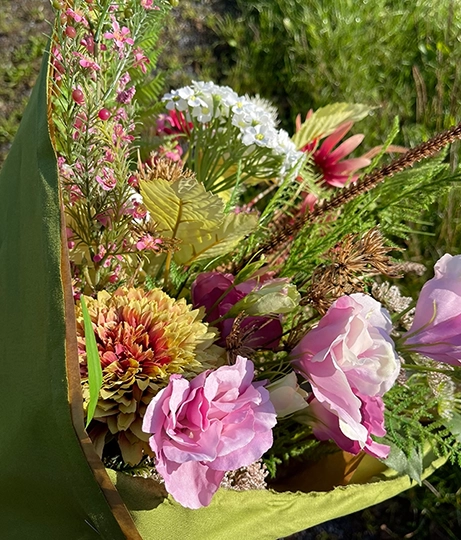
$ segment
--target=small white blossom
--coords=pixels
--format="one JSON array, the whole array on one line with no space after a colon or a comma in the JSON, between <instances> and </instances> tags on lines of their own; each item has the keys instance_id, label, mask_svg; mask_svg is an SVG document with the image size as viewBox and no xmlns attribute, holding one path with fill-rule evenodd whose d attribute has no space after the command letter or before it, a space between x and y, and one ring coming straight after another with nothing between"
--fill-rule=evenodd
<instances>
[{"instance_id":1,"label":"small white blossom","mask_svg":"<svg viewBox=\"0 0 461 540\"><path fill-rule=\"evenodd\" d=\"M166 94L163 99L168 110L176 110L184 113L187 120L198 124L211 124L216 133L225 133L229 123L241 133L236 139L234 135L233 143L242 144L245 148L244 157L249 158L259 148L267 148L267 155L260 159L264 160L281 156L272 163L282 163L276 166L275 174L281 177L294 168L299 168L303 154L297 150L286 131L277 129L276 109L267 101L257 97L240 96L228 86L218 86L212 82L192 81L191 86L184 87Z\"/></svg>"},{"instance_id":2,"label":"small white blossom","mask_svg":"<svg viewBox=\"0 0 461 540\"><path fill-rule=\"evenodd\" d=\"M269 126L263 125L258 125L254 126L250 126L246 128L242 131L242 142L245 146L249 146L255 144L259 146L270 148L274 148L277 143L277 134L276 130Z\"/></svg>"}]
</instances>

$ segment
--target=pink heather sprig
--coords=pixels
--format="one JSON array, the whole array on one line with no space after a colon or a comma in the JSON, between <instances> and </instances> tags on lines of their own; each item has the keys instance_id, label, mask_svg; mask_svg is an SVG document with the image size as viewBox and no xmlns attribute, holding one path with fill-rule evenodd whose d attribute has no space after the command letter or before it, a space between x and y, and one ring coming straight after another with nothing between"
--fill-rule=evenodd
<instances>
[{"instance_id":1,"label":"pink heather sprig","mask_svg":"<svg viewBox=\"0 0 461 540\"><path fill-rule=\"evenodd\" d=\"M130 255L143 250L151 252L157 244L154 237L150 243L140 229L144 222L130 200L135 192L130 182L132 161L136 154L133 146L136 112L134 101L135 91L128 70L134 68L141 74L146 73L149 59L137 42L158 12L152 2L135 2L131 5L132 17L120 19L121 12L114 4L108 7L97 3L81 3L76 7L58 9L52 54L52 80L53 134L60 161L59 169L64 189L64 200L67 216L68 242L71 260L82 279L81 286L90 290L98 290L130 273L131 264L137 267L138 261Z\"/></svg>"}]
</instances>

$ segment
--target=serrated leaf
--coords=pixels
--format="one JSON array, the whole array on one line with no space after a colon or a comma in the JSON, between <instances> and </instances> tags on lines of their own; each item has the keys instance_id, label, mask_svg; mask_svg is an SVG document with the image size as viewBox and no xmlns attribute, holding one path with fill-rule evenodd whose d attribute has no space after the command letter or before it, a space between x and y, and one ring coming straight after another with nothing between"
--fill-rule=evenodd
<instances>
[{"instance_id":1,"label":"serrated leaf","mask_svg":"<svg viewBox=\"0 0 461 540\"><path fill-rule=\"evenodd\" d=\"M423 470L423 456L420 448L413 447L410 456L407 456L404 451L391 443L390 444L391 450L387 459L383 460L384 464L403 475L407 475L419 484L421 484L421 477Z\"/></svg>"},{"instance_id":2,"label":"serrated leaf","mask_svg":"<svg viewBox=\"0 0 461 540\"><path fill-rule=\"evenodd\" d=\"M85 344L87 359L89 393L90 397L87 412L86 428L89 425L94 415L103 381L102 371L99 354L96 341L91 319L83 296L81 298L81 304L85 336Z\"/></svg>"},{"instance_id":3,"label":"serrated leaf","mask_svg":"<svg viewBox=\"0 0 461 540\"><path fill-rule=\"evenodd\" d=\"M310 142L319 137L325 137L331 134L340 125L348 121L358 121L365 117L372 109L372 107L362 104L336 103L328 105L317 110L302 124L300 130L294 134L292 139L298 149L300 149Z\"/></svg>"},{"instance_id":4,"label":"serrated leaf","mask_svg":"<svg viewBox=\"0 0 461 540\"><path fill-rule=\"evenodd\" d=\"M193 178L188 178L171 183L163 179L158 179L142 182L140 187L143 200L153 219L159 226L162 234L180 240L184 243L193 243L200 240L212 231L218 228L224 217L222 200L218 196L206 191L203 185Z\"/></svg>"},{"instance_id":5,"label":"serrated leaf","mask_svg":"<svg viewBox=\"0 0 461 540\"><path fill-rule=\"evenodd\" d=\"M212 232L203 235L187 245L183 244L180 250L174 254L174 259L176 263L186 265L203 260L215 258L229 252L247 235L256 229L258 221L256 216L248 214L228 214L223 220L219 227Z\"/></svg>"}]
</instances>

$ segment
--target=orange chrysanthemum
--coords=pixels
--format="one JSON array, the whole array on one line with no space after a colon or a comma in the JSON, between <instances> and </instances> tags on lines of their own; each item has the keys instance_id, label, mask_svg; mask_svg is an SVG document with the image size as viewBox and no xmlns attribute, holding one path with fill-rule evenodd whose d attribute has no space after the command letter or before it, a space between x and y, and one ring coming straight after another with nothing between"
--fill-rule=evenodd
<instances>
[{"instance_id":1,"label":"orange chrysanthemum","mask_svg":"<svg viewBox=\"0 0 461 540\"><path fill-rule=\"evenodd\" d=\"M142 419L147 405L158 391L167 384L171 373L181 373L188 378L218 363L222 349L212 345L216 334L205 323L201 322L202 312L195 310L183 300L174 300L158 288L147 292L141 289L120 288L112 294L102 291L94 298L85 298L96 337L103 374L103 382L97 407L90 429L90 435L100 455L108 441L116 439L125 463L136 465L145 454L151 454L147 441L149 436L141 431ZM80 309L77 307L77 332L84 398L87 405L89 398L83 318Z\"/></svg>"}]
</instances>

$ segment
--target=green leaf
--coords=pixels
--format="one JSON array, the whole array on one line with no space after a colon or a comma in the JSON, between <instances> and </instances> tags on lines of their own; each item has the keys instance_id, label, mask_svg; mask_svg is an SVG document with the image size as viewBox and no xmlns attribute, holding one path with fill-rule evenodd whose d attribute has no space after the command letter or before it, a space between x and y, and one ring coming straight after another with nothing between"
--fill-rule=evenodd
<instances>
[{"instance_id":1,"label":"green leaf","mask_svg":"<svg viewBox=\"0 0 461 540\"><path fill-rule=\"evenodd\" d=\"M211 231L217 228L224 217L223 210L223 203L220 197L205 190L204 186L193 178L183 179L171 183L163 179L157 179L146 182L141 182L141 192L143 200L153 219L159 226L162 233L173 238L189 243L201 238L204 231Z\"/></svg>"},{"instance_id":2,"label":"green leaf","mask_svg":"<svg viewBox=\"0 0 461 540\"><path fill-rule=\"evenodd\" d=\"M234 305L227 315L230 316L236 316L239 312L244 311L249 315L253 316L273 314L285 314L291 312L299 305L300 295L295 286L280 280L264 284L258 289L252 292Z\"/></svg>"},{"instance_id":3,"label":"green leaf","mask_svg":"<svg viewBox=\"0 0 461 540\"><path fill-rule=\"evenodd\" d=\"M189 265L195 262L218 257L232 250L244 236L256 229L257 225L257 216L245 214L224 214L224 203L220 197L205 190L204 186L194 178L183 178L175 182L171 183L163 179L157 179L146 182L141 182L141 192L143 200L153 219L159 225L159 231L166 236L180 241L179 250L174 253L174 261L181 265Z\"/></svg>"},{"instance_id":4,"label":"green leaf","mask_svg":"<svg viewBox=\"0 0 461 540\"><path fill-rule=\"evenodd\" d=\"M102 385L103 380L102 371L99 354L91 319L83 296L81 298L81 306L84 325L86 354L87 358L88 378L90 399L88 405L86 426L87 428L92 419L98 402L99 395Z\"/></svg>"},{"instance_id":5,"label":"green leaf","mask_svg":"<svg viewBox=\"0 0 461 540\"><path fill-rule=\"evenodd\" d=\"M234 283L236 285L241 283L251 278L266 262L264 258L262 258L255 261L244 266L244 268L235 276Z\"/></svg>"},{"instance_id":6,"label":"green leaf","mask_svg":"<svg viewBox=\"0 0 461 540\"><path fill-rule=\"evenodd\" d=\"M407 475L419 484L421 484L421 478L423 470L423 456L420 447L413 447L409 456L404 453L404 451L393 444L387 441L391 448L388 458L383 461L385 465L395 470L402 475Z\"/></svg>"},{"instance_id":7,"label":"green leaf","mask_svg":"<svg viewBox=\"0 0 461 540\"><path fill-rule=\"evenodd\" d=\"M193 242L181 245L181 249L174 254L174 259L178 264L189 265L196 262L219 257L229 252L236 247L239 242L247 235L257 228L258 219L255 215L247 214L232 214L227 215L217 229L212 232L206 232L200 236L196 236Z\"/></svg>"},{"instance_id":8,"label":"green leaf","mask_svg":"<svg viewBox=\"0 0 461 540\"><path fill-rule=\"evenodd\" d=\"M336 103L328 105L317 110L302 125L300 130L294 134L292 139L298 150L310 142L319 137L325 137L332 133L338 126L348 121L358 121L365 117L373 108L363 104Z\"/></svg>"}]
</instances>

